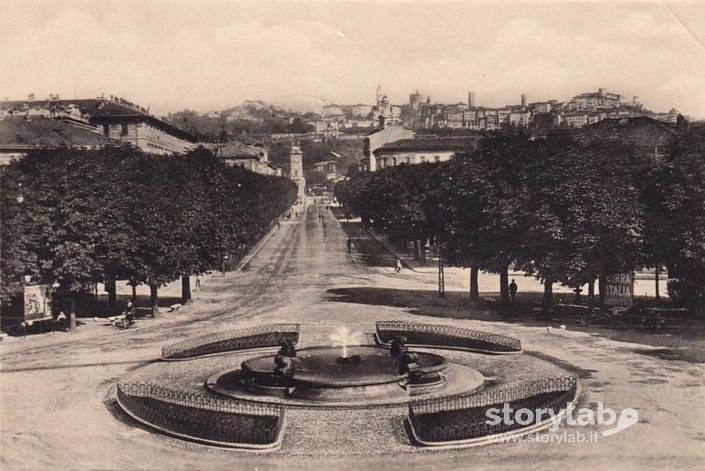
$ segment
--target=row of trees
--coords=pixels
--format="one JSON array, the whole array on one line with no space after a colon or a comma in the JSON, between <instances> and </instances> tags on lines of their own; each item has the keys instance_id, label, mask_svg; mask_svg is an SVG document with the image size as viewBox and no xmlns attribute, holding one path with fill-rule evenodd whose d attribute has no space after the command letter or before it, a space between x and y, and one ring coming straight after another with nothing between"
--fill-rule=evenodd
<instances>
[{"instance_id":1,"label":"row of trees","mask_svg":"<svg viewBox=\"0 0 705 471\"><path fill-rule=\"evenodd\" d=\"M436 240L447 263L471 268L470 295L477 297L477 274L481 270L500 274L500 291L503 299L508 300L508 268L512 264L544 281L546 303L551 304L553 284L557 282L576 288L587 283L593 296L595 283L603 281L608 274L628 272L640 267L666 267L672 280L668 286L670 297L689 307L701 309L705 306L705 141L701 132L688 131L677 136L665 156L651 159L638 149L612 141L583 141L571 135L557 134L544 139L533 139L521 133L507 133L482 140L478 147L458 154L455 159L438 164L404 165L370 173L363 173L336 186L336 196L349 211L362 217L363 221L395 241L417 241Z\"/></svg>"},{"instance_id":2,"label":"row of trees","mask_svg":"<svg viewBox=\"0 0 705 471\"><path fill-rule=\"evenodd\" d=\"M2 177L1 215L2 219L2 300L5 305L22 291L23 279L59 284L59 292L71 299L97 282L105 282L112 303L115 298L115 279L129 279L132 285L148 284L151 290L153 307L156 312L158 287L179 277L188 284L188 276L215 268L227 257L244 253L268 230L273 220L296 200L296 185L288 179L255 174L238 167L227 167L209 152L201 148L183 156L161 157L144 154L137 149L109 148L95 151L61 149L36 151L5 168ZM185 283L184 296L189 297L190 289Z\"/></svg>"}]
</instances>

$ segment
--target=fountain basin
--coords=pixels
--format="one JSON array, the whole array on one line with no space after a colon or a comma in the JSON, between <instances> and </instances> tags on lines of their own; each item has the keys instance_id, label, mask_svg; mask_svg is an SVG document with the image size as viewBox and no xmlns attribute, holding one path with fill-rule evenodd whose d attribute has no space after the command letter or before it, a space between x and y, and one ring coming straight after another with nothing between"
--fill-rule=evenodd
<instances>
[{"instance_id":1,"label":"fountain basin","mask_svg":"<svg viewBox=\"0 0 705 471\"><path fill-rule=\"evenodd\" d=\"M400 371L398 360L390 356L389 349L375 346L352 346L347 348L348 357L341 360L341 349L328 347L312 347L298 350L296 357L291 358L291 369L284 378L274 373L275 359L276 355L260 356L244 361L241 365L241 370L232 370L224 372L209 380L209 387L217 392L229 395L239 389L267 396L289 397L314 403L348 403L356 401L369 401L376 402L380 400L401 401L408 397L407 385L409 381L408 374ZM417 352L416 362L421 370L433 375L438 375L447 368L447 362L441 355Z\"/></svg>"}]
</instances>

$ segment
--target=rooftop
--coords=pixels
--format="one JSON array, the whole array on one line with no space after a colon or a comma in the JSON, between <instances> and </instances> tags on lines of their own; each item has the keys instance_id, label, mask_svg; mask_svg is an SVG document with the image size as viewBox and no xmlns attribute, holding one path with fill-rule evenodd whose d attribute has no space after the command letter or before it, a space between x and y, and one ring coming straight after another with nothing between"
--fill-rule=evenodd
<instances>
[{"instance_id":1,"label":"rooftop","mask_svg":"<svg viewBox=\"0 0 705 471\"><path fill-rule=\"evenodd\" d=\"M86 115L91 123L98 124L113 122L136 121L144 121L170 134L190 142L195 142L196 138L184 131L150 114L147 109L126 101L112 101L107 99L98 98L94 99L56 100L36 100L0 101L0 109L19 109L42 108L49 109L66 107L72 104L78 106L82 115Z\"/></svg>"},{"instance_id":2,"label":"rooftop","mask_svg":"<svg viewBox=\"0 0 705 471\"><path fill-rule=\"evenodd\" d=\"M20 117L4 117L0 122L0 147L27 148L60 147L90 147L123 146L127 144L117 140L109 138L97 133L50 118L40 117L34 117L30 120Z\"/></svg>"},{"instance_id":3,"label":"rooftop","mask_svg":"<svg viewBox=\"0 0 705 471\"><path fill-rule=\"evenodd\" d=\"M636 117L608 118L583 128L584 133L610 131L621 132L638 129L651 128L655 130L669 134L676 134L677 130L673 125L645 116L640 116Z\"/></svg>"},{"instance_id":4,"label":"rooftop","mask_svg":"<svg viewBox=\"0 0 705 471\"><path fill-rule=\"evenodd\" d=\"M457 151L466 149L475 146L478 141L482 138L479 135L475 136L449 137L422 137L411 139L404 139L385 144L375 152L413 151Z\"/></svg>"}]
</instances>

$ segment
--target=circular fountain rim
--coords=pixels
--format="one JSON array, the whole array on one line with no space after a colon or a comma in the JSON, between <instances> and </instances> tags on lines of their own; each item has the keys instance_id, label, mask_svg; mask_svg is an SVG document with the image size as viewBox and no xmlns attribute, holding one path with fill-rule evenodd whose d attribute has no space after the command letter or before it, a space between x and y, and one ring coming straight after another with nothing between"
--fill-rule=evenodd
<instances>
[{"instance_id":1,"label":"circular fountain rim","mask_svg":"<svg viewBox=\"0 0 705 471\"><path fill-rule=\"evenodd\" d=\"M204 381L204 387L214 393L226 396L240 401L280 405L295 409L362 409L400 407L406 406L416 395L399 387L400 394L389 397L333 401L319 401L291 396L259 394L241 388L233 389L219 384L219 380L230 375L236 375L240 373L239 369L231 368L214 373ZM455 379L450 383L454 383L462 377L462 384L461 389L455 388L447 394L478 390L484 387L485 377L481 372L471 367L450 362L448 362L448 375ZM429 397L438 396L437 388L430 388L428 391Z\"/></svg>"}]
</instances>

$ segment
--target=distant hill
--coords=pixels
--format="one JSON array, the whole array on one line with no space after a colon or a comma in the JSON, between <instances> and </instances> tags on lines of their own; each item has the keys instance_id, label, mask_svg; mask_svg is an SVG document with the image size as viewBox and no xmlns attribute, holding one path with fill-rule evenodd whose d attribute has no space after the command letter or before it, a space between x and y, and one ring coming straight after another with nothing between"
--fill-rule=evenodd
<instances>
[{"instance_id":1,"label":"distant hill","mask_svg":"<svg viewBox=\"0 0 705 471\"><path fill-rule=\"evenodd\" d=\"M174 113L170 113L167 118L169 122L186 131L193 134L203 141L223 141L248 135L275 134L292 133L301 134L313 131L313 125L308 122L316 118L315 114L303 114L285 109L259 101L245 101L242 105L215 112L201 113L188 109Z\"/></svg>"}]
</instances>

